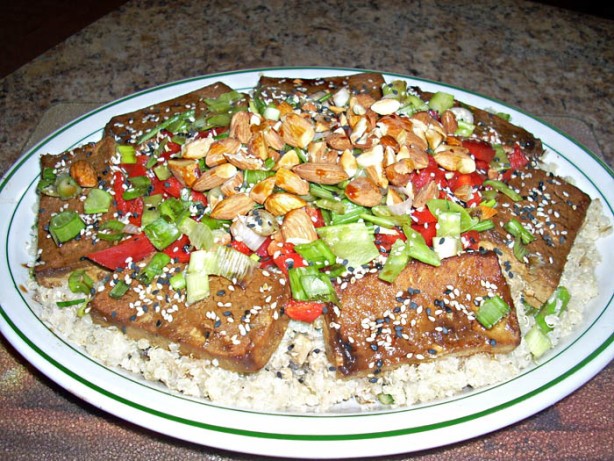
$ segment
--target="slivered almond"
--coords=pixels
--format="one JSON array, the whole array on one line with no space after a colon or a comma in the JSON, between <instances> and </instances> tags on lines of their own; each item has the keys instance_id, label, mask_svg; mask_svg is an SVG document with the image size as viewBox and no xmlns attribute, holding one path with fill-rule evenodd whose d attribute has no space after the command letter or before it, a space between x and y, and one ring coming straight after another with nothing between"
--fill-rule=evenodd
<instances>
[{"instance_id":1,"label":"slivered almond","mask_svg":"<svg viewBox=\"0 0 614 461\"><path fill-rule=\"evenodd\" d=\"M284 141L279 134L279 133L270 127L263 130L263 135L265 142L268 147L273 149L277 151L281 151L285 145Z\"/></svg>"},{"instance_id":2,"label":"slivered almond","mask_svg":"<svg viewBox=\"0 0 614 461\"><path fill-rule=\"evenodd\" d=\"M207 137L205 138L200 138L193 141L187 143L182 146L182 157L192 159L198 159L202 158L206 156L211 146L215 140L211 137Z\"/></svg>"},{"instance_id":3,"label":"slivered almond","mask_svg":"<svg viewBox=\"0 0 614 461\"><path fill-rule=\"evenodd\" d=\"M169 169L175 178L185 186L190 187L197 181L199 174L198 160L188 159L168 159L168 165Z\"/></svg>"},{"instance_id":4,"label":"slivered almond","mask_svg":"<svg viewBox=\"0 0 614 461\"><path fill-rule=\"evenodd\" d=\"M310 182L321 184L330 185L337 184L349 178L348 174L344 170L339 164L327 163L315 163L309 162L297 165L292 170L302 178Z\"/></svg>"},{"instance_id":5,"label":"slivered almond","mask_svg":"<svg viewBox=\"0 0 614 461\"><path fill-rule=\"evenodd\" d=\"M234 138L240 141L241 143L246 144L249 140L251 136L250 123L250 114L245 111L239 111L234 114L230 122L229 135L230 138Z\"/></svg>"},{"instance_id":6,"label":"slivered almond","mask_svg":"<svg viewBox=\"0 0 614 461\"><path fill-rule=\"evenodd\" d=\"M400 187L404 186L409 182L411 173L414 171L414 165L412 160L405 158L385 168L385 172L386 176L390 182L392 184Z\"/></svg>"},{"instance_id":7,"label":"slivered almond","mask_svg":"<svg viewBox=\"0 0 614 461\"><path fill-rule=\"evenodd\" d=\"M438 198L439 194L439 189L437 183L434 181L430 181L422 187L415 195L413 203L413 207L418 208L425 206L428 201L432 199Z\"/></svg>"},{"instance_id":8,"label":"slivered almond","mask_svg":"<svg viewBox=\"0 0 614 461\"><path fill-rule=\"evenodd\" d=\"M263 204L268 197L272 194L275 187L276 181L276 177L272 176L259 182L253 186L249 195L256 203Z\"/></svg>"},{"instance_id":9,"label":"slivered almond","mask_svg":"<svg viewBox=\"0 0 614 461\"><path fill-rule=\"evenodd\" d=\"M442 145L433 156L433 158L438 165L449 171L457 171L460 173L466 174L474 172L476 168L475 160L468 154L468 150L461 146L456 146Z\"/></svg>"},{"instance_id":10,"label":"slivered almond","mask_svg":"<svg viewBox=\"0 0 614 461\"><path fill-rule=\"evenodd\" d=\"M239 193L243 185L244 177L242 172L238 171L234 176L224 182L220 187L222 193L226 196L230 196Z\"/></svg>"},{"instance_id":11,"label":"slivered almond","mask_svg":"<svg viewBox=\"0 0 614 461\"><path fill-rule=\"evenodd\" d=\"M380 144L385 147L390 147L395 153L399 151L400 147L400 145L395 138L389 135L385 135L380 138Z\"/></svg>"},{"instance_id":12,"label":"slivered almond","mask_svg":"<svg viewBox=\"0 0 614 461\"><path fill-rule=\"evenodd\" d=\"M376 113L380 115L389 115L395 113L399 109L401 105L399 100L390 98L383 98L371 104L370 109Z\"/></svg>"},{"instance_id":13,"label":"slivered almond","mask_svg":"<svg viewBox=\"0 0 614 461\"><path fill-rule=\"evenodd\" d=\"M458 128L458 124L454 113L449 110L445 110L441 116L441 120L444 130L445 134L449 136L454 134Z\"/></svg>"},{"instance_id":14,"label":"slivered almond","mask_svg":"<svg viewBox=\"0 0 614 461\"><path fill-rule=\"evenodd\" d=\"M212 189L221 185L237 173L237 168L233 165L229 163L226 163L210 169L203 173L199 179L192 185L192 188L197 191L204 191Z\"/></svg>"},{"instance_id":15,"label":"slivered almond","mask_svg":"<svg viewBox=\"0 0 614 461\"><path fill-rule=\"evenodd\" d=\"M290 169L300 163L300 159L297 153L293 148L281 156L273 169L286 168Z\"/></svg>"},{"instance_id":16,"label":"slivered almond","mask_svg":"<svg viewBox=\"0 0 614 461\"><path fill-rule=\"evenodd\" d=\"M264 202L265 209L276 216L283 216L292 210L304 207L307 204L304 200L297 196L289 193L272 193Z\"/></svg>"},{"instance_id":17,"label":"slivered almond","mask_svg":"<svg viewBox=\"0 0 614 461\"><path fill-rule=\"evenodd\" d=\"M247 154L241 151L237 152L239 153L233 154L225 154L225 157L228 161L230 163L239 169L244 170L253 170L262 169L264 164L263 160Z\"/></svg>"},{"instance_id":18,"label":"slivered almond","mask_svg":"<svg viewBox=\"0 0 614 461\"><path fill-rule=\"evenodd\" d=\"M371 180L365 177L360 177L352 180L345 188L345 193L348 199L354 203L362 206L371 207L378 205L381 203L383 196L378 186Z\"/></svg>"},{"instance_id":19,"label":"slivered almond","mask_svg":"<svg viewBox=\"0 0 614 461\"><path fill-rule=\"evenodd\" d=\"M253 134L248 143L248 153L253 156L261 159L262 160L266 160L269 154L268 151L268 147L262 132L258 132Z\"/></svg>"},{"instance_id":20,"label":"slivered almond","mask_svg":"<svg viewBox=\"0 0 614 461\"><path fill-rule=\"evenodd\" d=\"M71 164L69 172L71 177L82 187L89 187L87 188L95 187L98 183L97 175L92 165L86 160L81 159L75 161Z\"/></svg>"},{"instance_id":21,"label":"slivered almond","mask_svg":"<svg viewBox=\"0 0 614 461\"><path fill-rule=\"evenodd\" d=\"M242 144L237 139L229 138L217 140L211 144L205 159L205 162L208 167L213 167L226 162L225 154L236 154L239 150Z\"/></svg>"},{"instance_id":22,"label":"slivered almond","mask_svg":"<svg viewBox=\"0 0 614 461\"><path fill-rule=\"evenodd\" d=\"M347 149L352 149L352 144L350 140L345 133L337 133L335 132L330 134L330 135L326 137L326 142L329 147L336 150L343 151Z\"/></svg>"},{"instance_id":23,"label":"slivered almond","mask_svg":"<svg viewBox=\"0 0 614 461\"><path fill-rule=\"evenodd\" d=\"M349 177L353 177L356 173L358 169L358 165L355 157L351 149L345 149L340 158L340 164L343 169Z\"/></svg>"},{"instance_id":24,"label":"slivered almond","mask_svg":"<svg viewBox=\"0 0 614 461\"><path fill-rule=\"evenodd\" d=\"M312 122L294 113L289 113L283 118L281 128L281 135L283 140L292 147L306 148L313 139L315 135L315 129Z\"/></svg>"},{"instance_id":25,"label":"slivered almond","mask_svg":"<svg viewBox=\"0 0 614 461\"><path fill-rule=\"evenodd\" d=\"M211 212L210 216L215 219L222 219L229 220L234 218L239 215L245 215L254 207L255 203L246 193L238 193L223 199L215 206Z\"/></svg>"},{"instance_id":26,"label":"slivered almond","mask_svg":"<svg viewBox=\"0 0 614 461\"><path fill-rule=\"evenodd\" d=\"M287 242L295 244L308 243L317 240L318 236L311 218L303 208L298 208L288 212L285 216L282 223L281 230L284 240Z\"/></svg>"},{"instance_id":27,"label":"slivered almond","mask_svg":"<svg viewBox=\"0 0 614 461\"><path fill-rule=\"evenodd\" d=\"M281 168L276 171L275 177L277 186L286 191L298 195L306 195L309 191L309 183L291 170L285 168Z\"/></svg>"}]
</instances>

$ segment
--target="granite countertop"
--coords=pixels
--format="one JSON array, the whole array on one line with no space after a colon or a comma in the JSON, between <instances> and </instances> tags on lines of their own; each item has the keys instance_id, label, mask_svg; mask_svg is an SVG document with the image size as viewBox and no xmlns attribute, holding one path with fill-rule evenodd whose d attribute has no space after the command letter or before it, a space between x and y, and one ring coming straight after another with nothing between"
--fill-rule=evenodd
<instances>
[{"instance_id":1,"label":"granite countertop","mask_svg":"<svg viewBox=\"0 0 614 461\"><path fill-rule=\"evenodd\" d=\"M310 2L288 1L136 1L130 1L0 81L0 171L6 171L25 149L57 125L92 108L134 92L179 79L216 72L276 66L338 66L400 73L447 83L493 97L537 115L573 134L610 166L614 166L614 22L524 1L479 2L460 0L454 2L344 1ZM181 442L144 430L104 413L68 394L26 363L4 339L0 351L0 452L12 459L111 458L122 455L130 459L164 459L169 458L222 460L254 458ZM511 427L468 442L394 459L437 459L444 458L483 459L604 459L610 457L614 443L614 411L609 403L614 390L614 368L612 364L581 389L545 411Z\"/></svg>"}]
</instances>

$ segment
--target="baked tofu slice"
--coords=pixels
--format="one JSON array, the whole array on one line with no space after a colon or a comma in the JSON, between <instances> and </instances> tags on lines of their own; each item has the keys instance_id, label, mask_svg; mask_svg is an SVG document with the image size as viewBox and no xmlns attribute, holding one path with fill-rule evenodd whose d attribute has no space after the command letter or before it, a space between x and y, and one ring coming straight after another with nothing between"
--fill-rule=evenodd
<instances>
[{"instance_id":1,"label":"baked tofu slice","mask_svg":"<svg viewBox=\"0 0 614 461\"><path fill-rule=\"evenodd\" d=\"M221 82L217 82L194 91L166 101L128 113L115 116L106 124L104 131L105 136L112 136L119 144L134 144L141 135L156 127L164 121L176 115L194 109L196 119L210 111L204 99L213 99L234 90ZM247 104L249 98L245 94L245 101L242 105Z\"/></svg>"},{"instance_id":2,"label":"baked tofu slice","mask_svg":"<svg viewBox=\"0 0 614 461\"><path fill-rule=\"evenodd\" d=\"M339 290L340 307L331 309L325 314L324 331L327 355L340 377L373 374L404 364L417 364L450 355L465 356L477 353L508 353L520 343L521 333L509 289L494 253L467 253L443 260L441 266L435 267L412 260L392 284L380 280L375 273L371 273ZM510 307L510 312L490 329L485 328L474 318L482 299L499 295Z\"/></svg>"},{"instance_id":3,"label":"baked tofu slice","mask_svg":"<svg viewBox=\"0 0 614 461\"><path fill-rule=\"evenodd\" d=\"M323 91L333 92L343 87L347 87L354 94L368 94L377 99L382 98L382 86L385 82L383 75L376 73L361 73L348 76L329 77L314 79L306 79L278 78L262 76L255 91L255 96L267 101L281 101L286 99L290 95L306 94L311 95Z\"/></svg>"},{"instance_id":4,"label":"baked tofu slice","mask_svg":"<svg viewBox=\"0 0 614 461\"><path fill-rule=\"evenodd\" d=\"M40 202L37 219L37 234L38 256L37 263L34 268L34 274L38 283L43 286L56 286L63 283L67 275L74 270L85 268L92 271L97 271L96 267L84 258L91 252L104 249L113 246L111 242L95 239L93 230L97 220L93 214L89 217L82 215L88 226L82 235L58 246L51 237L48 228L52 216L64 209L73 210L83 214L83 203L82 196L86 196L92 188L83 188L83 193L78 197L67 200L40 194ZM42 155L41 160L41 172L45 168L53 168L60 172L68 172L71 166L78 161L85 162L91 166L96 175L96 181L99 186L108 187L112 180L112 173L109 167L112 158L115 154L116 146L114 140L109 137L104 137L101 141L85 145L74 150L57 155ZM112 203L108 212L97 216L104 220L111 219L116 210Z\"/></svg>"},{"instance_id":5,"label":"baked tofu slice","mask_svg":"<svg viewBox=\"0 0 614 461\"><path fill-rule=\"evenodd\" d=\"M589 196L561 178L537 168L530 168L516 173L508 184L524 198L516 203L502 194L498 195L497 215L493 217L496 227L481 234L481 245L486 248L493 249L499 254L502 267L507 276L512 278L518 276L525 282L524 297L529 303L537 307L543 304L558 286L569 253L580 229L584 222L591 200ZM513 254L514 237L502 227L512 219L517 219L536 239L525 247L529 254L520 262Z\"/></svg>"},{"instance_id":6,"label":"baked tofu slice","mask_svg":"<svg viewBox=\"0 0 614 461\"><path fill-rule=\"evenodd\" d=\"M137 286L135 276L130 290L119 299L109 296L112 283L106 283L103 291L99 292L90 304L91 308L90 315L98 323L115 326L134 339L146 338L155 346L166 347L173 343L179 345L182 354L213 361L223 368L242 373L254 372L264 367L279 344L285 332L289 319L282 311L290 295L289 289L276 273L257 270L245 288L233 285L225 278L209 276L211 296L186 307L184 298L169 287L168 278L172 274L171 270L149 286ZM179 265L173 270L182 270ZM129 273L123 272L122 279Z\"/></svg>"}]
</instances>

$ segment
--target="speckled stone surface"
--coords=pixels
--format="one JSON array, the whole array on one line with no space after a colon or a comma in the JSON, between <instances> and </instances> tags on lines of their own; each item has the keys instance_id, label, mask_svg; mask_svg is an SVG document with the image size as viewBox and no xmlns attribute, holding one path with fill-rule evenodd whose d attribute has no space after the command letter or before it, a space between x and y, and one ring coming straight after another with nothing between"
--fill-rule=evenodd
<instances>
[{"instance_id":1,"label":"speckled stone surface","mask_svg":"<svg viewBox=\"0 0 614 461\"><path fill-rule=\"evenodd\" d=\"M453 2L345 1L309 2L287 1L165 1L131 1L0 81L0 170L5 171L38 136L68 113L75 114L131 93L174 80L220 71L276 66L340 66L396 72L449 83L495 98L547 119L577 137L614 166L614 22L522 1L477 2L460 0ZM110 416L70 395L26 364L3 339L0 348L0 457L7 459L163 459L249 460L255 457L196 446L158 435ZM614 407L609 403L614 390L614 365L610 365L587 385L554 406L522 422L488 436L427 452L395 456L395 460L422 459L514 460L519 459L610 459L614 442Z\"/></svg>"}]
</instances>

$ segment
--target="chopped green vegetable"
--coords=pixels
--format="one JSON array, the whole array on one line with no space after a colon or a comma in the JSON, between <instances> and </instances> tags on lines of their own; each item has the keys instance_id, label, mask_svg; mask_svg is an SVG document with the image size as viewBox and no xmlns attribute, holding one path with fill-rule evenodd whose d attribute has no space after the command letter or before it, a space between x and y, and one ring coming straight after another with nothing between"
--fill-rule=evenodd
<instances>
[{"instance_id":1,"label":"chopped green vegetable","mask_svg":"<svg viewBox=\"0 0 614 461\"><path fill-rule=\"evenodd\" d=\"M505 230L515 237L521 238L522 243L527 244L531 243L536 239L518 220L513 218L504 225Z\"/></svg>"},{"instance_id":2,"label":"chopped green vegetable","mask_svg":"<svg viewBox=\"0 0 614 461\"><path fill-rule=\"evenodd\" d=\"M128 179L132 187L123 192L122 197L125 200L132 200L138 197L146 195L149 191L151 187L151 181L149 177L145 176L136 176Z\"/></svg>"},{"instance_id":3,"label":"chopped green vegetable","mask_svg":"<svg viewBox=\"0 0 614 461\"><path fill-rule=\"evenodd\" d=\"M440 114L449 109L453 107L454 103L454 96L450 94L443 92L439 91L434 94L431 98L429 102L429 107L435 110Z\"/></svg>"},{"instance_id":4,"label":"chopped green vegetable","mask_svg":"<svg viewBox=\"0 0 614 461\"><path fill-rule=\"evenodd\" d=\"M485 299L480 306L476 315L476 317L480 324L487 329L490 329L506 315L510 310L510 306L499 296L495 296L490 298Z\"/></svg>"},{"instance_id":5,"label":"chopped green vegetable","mask_svg":"<svg viewBox=\"0 0 614 461\"><path fill-rule=\"evenodd\" d=\"M118 145L117 150L120 155L120 163L127 164L136 164L137 159L136 158L136 148L132 145Z\"/></svg>"},{"instance_id":6,"label":"chopped green vegetable","mask_svg":"<svg viewBox=\"0 0 614 461\"><path fill-rule=\"evenodd\" d=\"M183 272L181 272L174 274L169 280L170 286L176 291L178 291L186 288L186 280L185 276Z\"/></svg>"},{"instance_id":7,"label":"chopped green vegetable","mask_svg":"<svg viewBox=\"0 0 614 461\"><path fill-rule=\"evenodd\" d=\"M540 357L552 347L552 344L548 335L541 330L537 325L534 325L527 333L524 338L528 348L534 358L537 359Z\"/></svg>"},{"instance_id":8,"label":"chopped green vegetable","mask_svg":"<svg viewBox=\"0 0 614 461\"><path fill-rule=\"evenodd\" d=\"M111 205L113 198L111 194L106 191L101 189L93 188L89 192L84 202L84 210L85 214L89 214L104 213L108 211Z\"/></svg>"},{"instance_id":9,"label":"chopped green vegetable","mask_svg":"<svg viewBox=\"0 0 614 461\"><path fill-rule=\"evenodd\" d=\"M82 298L78 299L65 301L60 301L55 304L60 308L70 307L73 306L88 302L86 298Z\"/></svg>"},{"instance_id":10,"label":"chopped green vegetable","mask_svg":"<svg viewBox=\"0 0 614 461\"><path fill-rule=\"evenodd\" d=\"M336 292L328 276L320 271L314 266L309 266L305 267L296 267L288 270L288 276L293 298L298 301L305 301L338 302Z\"/></svg>"},{"instance_id":11,"label":"chopped green vegetable","mask_svg":"<svg viewBox=\"0 0 614 461\"><path fill-rule=\"evenodd\" d=\"M364 223L358 222L353 223L334 225L317 228L316 230L319 236L327 243L331 250L337 257L347 261L347 266L356 268L371 261L379 256L379 252L374 242L374 236Z\"/></svg>"},{"instance_id":12,"label":"chopped green vegetable","mask_svg":"<svg viewBox=\"0 0 614 461\"><path fill-rule=\"evenodd\" d=\"M153 168L154 173L159 180L164 181L168 179L173 175L167 165L163 164L160 165L158 165Z\"/></svg>"},{"instance_id":13,"label":"chopped green vegetable","mask_svg":"<svg viewBox=\"0 0 614 461\"><path fill-rule=\"evenodd\" d=\"M57 193L59 198L63 200L68 200L74 198L81 193L81 188L73 178L68 174L62 174L57 177L55 183L55 189Z\"/></svg>"},{"instance_id":14,"label":"chopped green vegetable","mask_svg":"<svg viewBox=\"0 0 614 461\"><path fill-rule=\"evenodd\" d=\"M408 246L402 239L398 239L393 243L387 259L381 271L379 271L378 277L386 282L393 283L406 266L410 259L408 250Z\"/></svg>"},{"instance_id":15,"label":"chopped green vegetable","mask_svg":"<svg viewBox=\"0 0 614 461\"><path fill-rule=\"evenodd\" d=\"M182 218L178 226L179 230L189 238L191 244L198 250L204 249L206 250L212 248L214 241L214 236L212 230L205 224L201 222L198 222L191 218L186 216L187 217Z\"/></svg>"},{"instance_id":16,"label":"chopped green vegetable","mask_svg":"<svg viewBox=\"0 0 614 461\"><path fill-rule=\"evenodd\" d=\"M467 231L477 224L478 218L471 217L466 209L460 205L449 200L441 199L432 199L427 202L427 206L432 214L439 219L439 214L446 212L454 212L460 214L460 223L461 227L460 232L462 233Z\"/></svg>"},{"instance_id":17,"label":"chopped green vegetable","mask_svg":"<svg viewBox=\"0 0 614 461\"><path fill-rule=\"evenodd\" d=\"M130 287L124 280L118 280L109 293L109 296L115 299L118 299L124 296L128 291Z\"/></svg>"},{"instance_id":18,"label":"chopped green vegetable","mask_svg":"<svg viewBox=\"0 0 614 461\"><path fill-rule=\"evenodd\" d=\"M522 200L522 196L512 189L506 184L501 181L495 180L487 180L482 183L486 186L490 186L494 189L502 193L508 197L515 202Z\"/></svg>"},{"instance_id":19,"label":"chopped green vegetable","mask_svg":"<svg viewBox=\"0 0 614 461\"><path fill-rule=\"evenodd\" d=\"M139 281L145 285L149 285L153 282L154 278L162 274L164 270L164 267L168 265L171 261L171 257L164 253L157 252L152 258L147 265L143 268L138 277Z\"/></svg>"},{"instance_id":20,"label":"chopped green vegetable","mask_svg":"<svg viewBox=\"0 0 614 461\"><path fill-rule=\"evenodd\" d=\"M475 129L475 125L471 123L461 120L457 118L457 128L455 132L456 137L457 136L464 137L470 137Z\"/></svg>"},{"instance_id":21,"label":"chopped green vegetable","mask_svg":"<svg viewBox=\"0 0 614 461\"><path fill-rule=\"evenodd\" d=\"M68 286L71 292L74 293L91 294L94 282L83 269L73 271L69 276L68 281Z\"/></svg>"},{"instance_id":22,"label":"chopped green vegetable","mask_svg":"<svg viewBox=\"0 0 614 461\"><path fill-rule=\"evenodd\" d=\"M391 394L383 393L378 393L377 397L380 403L384 405L390 405L394 404L394 398Z\"/></svg>"},{"instance_id":23,"label":"chopped green vegetable","mask_svg":"<svg viewBox=\"0 0 614 461\"><path fill-rule=\"evenodd\" d=\"M175 224L169 222L162 217L161 217L143 227L143 232L146 234L153 246L159 250L162 250L170 245L178 239L181 235L181 233Z\"/></svg>"},{"instance_id":24,"label":"chopped green vegetable","mask_svg":"<svg viewBox=\"0 0 614 461\"><path fill-rule=\"evenodd\" d=\"M49 224L49 231L56 244L59 245L75 238L87 227L77 212L70 210L66 210L52 217Z\"/></svg>"},{"instance_id":25,"label":"chopped green vegetable","mask_svg":"<svg viewBox=\"0 0 614 461\"><path fill-rule=\"evenodd\" d=\"M147 132L137 139L136 144L141 144L155 136L161 131L169 127L174 124L183 123L189 119L194 117L195 111L193 110L188 110L188 111L181 113L175 115L166 120Z\"/></svg>"},{"instance_id":26,"label":"chopped green vegetable","mask_svg":"<svg viewBox=\"0 0 614 461\"><path fill-rule=\"evenodd\" d=\"M410 225L404 225L402 228L404 233L407 237L406 244L408 248L408 253L411 258L416 259L426 264L434 266L441 266L441 259L437 253L427 246L423 236L418 232L412 229Z\"/></svg>"},{"instance_id":27,"label":"chopped green vegetable","mask_svg":"<svg viewBox=\"0 0 614 461\"><path fill-rule=\"evenodd\" d=\"M553 316L560 316L562 312L564 312L570 300L571 296L568 290L564 286L559 286L550 297L543 305L535 316L535 320L536 324L544 334L552 331L553 327L548 322L548 317Z\"/></svg>"},{"instance_id":28,"label":"chopped green vegetable","mask_svg":"<svg viewBox=\"0 0 614 461\"><path fill-rule=\"evenodd\" d=\"M294 250L310 264L319 267L329 266L335 263L336 259L335 255L323 239L318 239L314 241L307 243L295 245Z\"/></svg>"}]
</instances>

